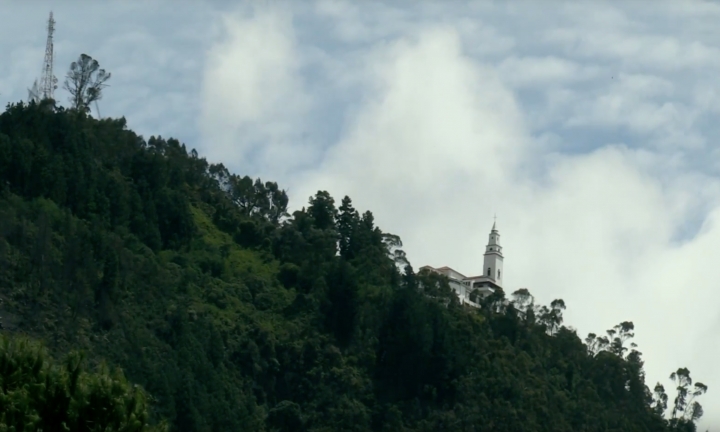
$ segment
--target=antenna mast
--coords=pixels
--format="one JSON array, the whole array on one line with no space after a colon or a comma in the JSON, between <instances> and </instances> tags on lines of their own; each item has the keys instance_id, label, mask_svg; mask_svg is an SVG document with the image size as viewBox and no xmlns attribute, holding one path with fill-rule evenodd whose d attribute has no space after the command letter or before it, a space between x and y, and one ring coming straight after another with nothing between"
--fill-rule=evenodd
<instances>
[{"instance_id":1,"label":"antenna mast","mask_svg":"<svg viewBox=\"0 0 720 432\"><path fill-rule=\"evenodd\" d=\"M47 30L48 32L46 44L46 49L40 86L41 94L43 99L54 99L54 91L57 87L57 79L53 74L53 37L55 21L53 18L52 10L49 17Z\"/></svg>"},{"instance_id":2,"label":"antenna mast","mask_svg":"<svg viewBox=\"0 0 720 432\"><path fill-rule=\"evenodd\" d=\"M41 75L39 82L36 80L33 86L29 91L29 99L38 102L45 99L54 99L54 91L57 87L57 79L53 74L53 37L55 21L51 10L48 21L47 30L47 37L45 55Z\"/></svg>"},{"instance_id":3,"label":"antenna mast","mask_svg":"<svg viewBox=\"0 0 720 432\"><path fill-rule=\"evenodd\" d=\"M39 92L38 81L36 78L32 87L28 89L28 102L30 102L34 101L39 104L40 99Z\"/></svg>"}]
</instances>

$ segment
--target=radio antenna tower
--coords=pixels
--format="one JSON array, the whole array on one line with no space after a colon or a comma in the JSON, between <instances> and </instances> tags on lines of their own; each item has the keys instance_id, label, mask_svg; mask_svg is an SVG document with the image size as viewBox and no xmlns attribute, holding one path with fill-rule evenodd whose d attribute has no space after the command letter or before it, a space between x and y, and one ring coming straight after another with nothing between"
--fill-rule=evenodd
<instances>
[{"instance_id":1,"label":"radio antenna tower","mask_svg":"<svg viewBox=\"0 0 720 432\"><path fill-rule=\"evenodd\" d=\"M54 90L57 89L57 79L53 74L53 37L55 21L51 10L49 17L47 28L47 37L45 54L40 81L36 80L33 86L29 91L29 99L38 102L45 99L54 99Z\"/></svg>"}]
</instances>

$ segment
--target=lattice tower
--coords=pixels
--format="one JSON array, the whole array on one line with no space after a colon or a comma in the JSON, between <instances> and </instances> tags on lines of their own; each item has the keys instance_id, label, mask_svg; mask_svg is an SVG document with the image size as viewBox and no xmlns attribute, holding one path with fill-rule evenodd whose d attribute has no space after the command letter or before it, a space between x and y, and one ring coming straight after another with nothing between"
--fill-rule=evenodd
<instances>
[{"instance_id":1,"label":"lattice tower","mask_svg":"<svg viewBox=\"0 0 720 432\"><path fill-rule=\"evenodd\" d=\"M53 14L51 10L48 22L47 31L47 37L45 55L40 82L40 90L42 99L53 99L54 91L57 87L58 80L53 74L53 37L55 21L53 18Z\"/></svg>"}]
</instances>

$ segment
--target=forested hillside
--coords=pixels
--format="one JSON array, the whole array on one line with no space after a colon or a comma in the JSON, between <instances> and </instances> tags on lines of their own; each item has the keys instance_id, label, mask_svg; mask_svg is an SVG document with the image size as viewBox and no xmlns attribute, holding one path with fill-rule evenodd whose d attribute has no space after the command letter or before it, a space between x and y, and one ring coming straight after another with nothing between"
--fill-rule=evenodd
<instances>
[{"instance_id":1,"label":"forested hillside","mask_svg":"<svg viewBox=\"0 0 720 432\"><path fill-rule=\"evenodd\" d=\"M707 388L692 381L686 368L677 370L669 396L661 386L646 386L641 355L630 341L634 330L631 321L584 340L562 323L563 300L540 307L526 290L484 298L482 310L461 307L443 276L413 272L403 252L400 239L377 228L371 212L355 209L348 196L339 201L320 190L303 210L287 215L288 196L277 184L230 173L222 164L211 164L175 139L143 138L129 130L124 119L95 120L82 111L60 108L48 99L40 104L9 104L0 119L0 314L7 339L0 357L0 407L7 406L9 382L19 379L10 365L19 358L13 342L20 334L42 342L58 362L72 351L86 352L86 367L94 370L102 362L121 368L129 381L141 385L149 396L151 425L166 419L173 431L642 431L695 430L694 422L703 412L693 399ZM7 430L15 417L0 417L0 430ZM102 367L97 376L110 376Z\"/></svg>"}]
</instances>

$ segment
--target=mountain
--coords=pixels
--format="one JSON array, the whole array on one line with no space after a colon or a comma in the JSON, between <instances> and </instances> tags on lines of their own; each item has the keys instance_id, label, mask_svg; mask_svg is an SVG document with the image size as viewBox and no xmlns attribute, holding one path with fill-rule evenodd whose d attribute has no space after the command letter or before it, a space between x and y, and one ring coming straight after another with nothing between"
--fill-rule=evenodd
<instances>
[{"instance_id":1,"label":"mountain","mask_svg":"<svg viewBox=\"0 0 720 432\"><path fill-rule=\"evenodd\" d=\"M565 305L559 298L549 306L535 305L529 291L520 290L507 297L501 291L485 299L480 310L461 306L444 276L412 270L398 237L378 229L371 212L355 210L349 196L337 202L324 190L311 197L306 208L288 215L288 196L277 184L234 174L220 164L211 164L177 140L151 136L147 141L128 129L124 118L99 120L47 100L37 104L9 104L0 116L0 304L5 341L0 356L0 377L7 398L7 383L41 382L37 374L13 375L5 364L42 357L43 367L69 390L72 367L81 363L76 352L83 352L83 376L117 380L120 394L147 394L148 425L166 420L173 431L642 431L695 430L694 420L703 412L693 399L702 393L683 368L675 375L681 398L675 400L672 421L662 417L669 398L661 386L653 394L645 384L642 357L631 343L633 323L622 323L603 336L591 335L584 341L561 321ZM18 349L28 339L41 342L55 360ZM32 409L41 416L49 401L37 396ZM0 417L0 430L7 430L13 419ZM94 407L87 394L82 406ZM133 390L124 378L143 387ZM121 376L107 371L121 367ZM132 430L151 430L143 424Z\"/></svg>"}]
</instances>

